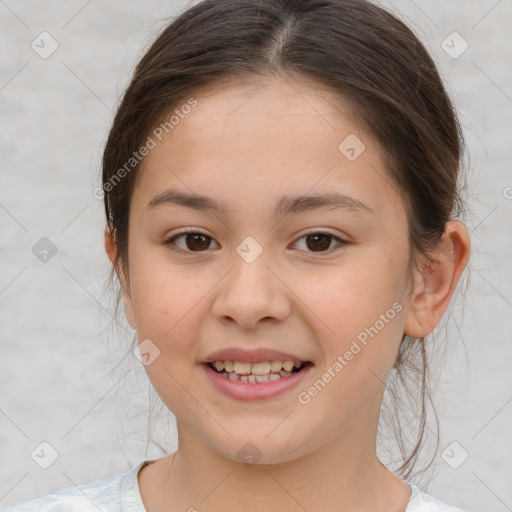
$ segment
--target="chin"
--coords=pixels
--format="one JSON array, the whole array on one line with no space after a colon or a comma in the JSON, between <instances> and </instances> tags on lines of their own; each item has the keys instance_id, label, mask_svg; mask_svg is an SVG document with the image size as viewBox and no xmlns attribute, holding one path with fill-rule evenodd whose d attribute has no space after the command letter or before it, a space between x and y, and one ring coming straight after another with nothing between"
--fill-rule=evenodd
<instances>
[{"instance_id":1,"label":"chin","mask_svg":"<svg viewBox=\"0 0 512 512\"><path fill-rule=\"evenodd\" d=\"M270 465L283 464L294 460L308 453L308 450L298 442L295 436L289 436L289 432L283 431L282 439L272 433L269 437L268 433L259 437L251 434L248 431L247 435L240 435L216 445L213 443L217 452L223 456L232 460L240 462L248 467L252 467L256 465Z\"/></svg>"}]
</instances>

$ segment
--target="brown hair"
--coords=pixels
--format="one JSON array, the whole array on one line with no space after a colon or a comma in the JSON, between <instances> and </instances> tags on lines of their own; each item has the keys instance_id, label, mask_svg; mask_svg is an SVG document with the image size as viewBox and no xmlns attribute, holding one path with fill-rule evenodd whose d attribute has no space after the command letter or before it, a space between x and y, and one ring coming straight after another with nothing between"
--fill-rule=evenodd
<instances>
[{"instance_id":1,"label":"brown hair","mask_svg":"<svg viewBox=\"0 0 512 512\"><path fill-rule=\"evenodd\" d=\"M124 276L128 267L128 227L130 203L140 164L136 165L112 186L116 174L142 145L161 118L206 86L290 72L313 78L350 106L355 116L380 144L391 181L401 190L408 215L412 268L416 254L428 255L443 235L446 222L463 210L457 186L460 160L463 148L462 133L454 110L435 65L425 48L409 28L387 11L365 0L204 0L187 9L163 30L140 61L118 108L103 154L102 176L107 223L117 248L116 258L110 276L111 282L115 270ZM420 431L412 450L407 451L403 442L398 439L403 462L397 472L406 478L411 474L424 436L427 399L430 395L427 383L427 359L423 339L413 342L405 334L393 370L396 382L406 385L408 371L416 371L420 378ZM398 388L387 385L394 398ZM117 298L116 315L122 292L120 288Z\"/></svg>"}]
</instances>

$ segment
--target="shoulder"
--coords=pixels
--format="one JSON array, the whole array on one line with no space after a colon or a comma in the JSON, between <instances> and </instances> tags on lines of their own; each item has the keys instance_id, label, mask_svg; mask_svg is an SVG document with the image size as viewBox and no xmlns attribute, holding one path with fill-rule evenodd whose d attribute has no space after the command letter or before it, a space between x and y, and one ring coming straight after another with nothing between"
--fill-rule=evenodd
<instances>
[{"instance_id":1,"label":"shoulder","mask_svg":"<svg viewBox=\"0 0 512 512\"><path fill-rule=\"evenodd\" d=\"M408 482L412 490L410 501L405 512L465 512L462 509L445 504L436 498L423 492L417 487L409 482Z\"/></svg>"},{"instance_id":2,"label":"shoulder","mask_svg":"<svg viewBox=\"0 0 512 512\"><path fill-rule=\"evenodd\" d=\"M142 462L127 472L117 474L76 486L64 488L47 495L9 507L3 512L97 512L101 510L105 512L145 512L140 509L140 497L137 486L134 486L137 471L146 462Z\"/></svg>"}]
</instances>

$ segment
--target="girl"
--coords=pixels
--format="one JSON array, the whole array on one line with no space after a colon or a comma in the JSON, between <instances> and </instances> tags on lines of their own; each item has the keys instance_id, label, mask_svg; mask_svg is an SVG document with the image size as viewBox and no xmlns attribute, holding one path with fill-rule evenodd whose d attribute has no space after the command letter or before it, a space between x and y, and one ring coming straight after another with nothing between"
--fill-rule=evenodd
<instances>
[{"instance_id":1,"label":"girl","mask_svg":"<svg viewBox=\"0 0 512 512\"><path fill-rule=\"evenodd\" d=\"M377 427L387 379L416 357L426 365L424 339L440 322L468 260L470 248L467 228L455 218L461 209L457 186L462 142L460 126L432 59L412 32L390 13L365 0L204 0L185 11L162 32L138 65L118 110L103 154L103 193L106 214L105 247L120 284L128 323L136 330L139 354L158 396L177 417L178 450L162 458L144 461L130 471L57 492L11 508L8 512L73 510L134 511L291 511L457 511L409 483L418 444L395 475L377 457Z\"/></svg>"}]
</instances>

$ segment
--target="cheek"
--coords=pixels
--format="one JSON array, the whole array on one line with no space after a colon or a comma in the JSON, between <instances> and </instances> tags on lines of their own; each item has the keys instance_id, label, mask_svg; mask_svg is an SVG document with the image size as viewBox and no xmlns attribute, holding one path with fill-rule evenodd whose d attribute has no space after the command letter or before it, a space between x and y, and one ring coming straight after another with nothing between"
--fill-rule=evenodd
<instances>
[{"instance_id":1,"label":"cheek","mask_svg":"<svg viewBox=\"0 0 512 512\"><path fill-rule=\"evenodd\" d=\"M312 310L320 316L337 335L355 334L350 326L364 328L369 322L374 323L381 313L385 313L395 301L400 301L402 297L401 291L403 287L401 272L392 261L382 258L378 259L369 254L351 262L341 263L337 268L333 267L322 272L317 272L313 275L303 274L300 279L304 281L303 293Z\"/></svg>"},{"instance_id":2,"label":"cheek","mask_svg":"<svg viewBox=\"0 0 512 512\"><path fill-rule=\"evenodd\" d=\"M202 319L208 312L208 293L213 293L212 289L217 281L219 273L208 269L201 271L193 265L171 265L163 250L148 251L144 254L139 254L137 260L133 260L131 275L132 281L132 301L137 324L137 334L140 341L149 338L159 347L168 364L175 361L195 363L195 353L191 350L195 345Z\"/></svg>"},{"instance_id":3,"label":"cheek","mask_svg":"<svg viewBox=\"0 0 512 512\"><path fill-rule=\"evenodd\" d=\"M187 316L196 314L194 304L198 302L200 295L204 296L206 290L198 276L186 271L180 271L179 267L173 268L169 266L154 264L144 269L136 276L132 290L132 296L140 330L150 330L156 332L165 328L159 337L179 324L180 320L185 322Z\"/></svg>"},{"instance_id":4,"label":"cheek","mask_svg":"<svg viewBox=\"0 0 512 512\"><path fill-rule=\"evenodd\" d=\"M185 384L190 378L190 368L196 364L196 355L193 349L197 341L201 317L207 314L205 295L212 286L200 278L201 274L192 270L192 266L186 267L172 266L155 258L145 265L142 259L133 274L134 278L132 290L132 296L137 323L137 334L139 341L150 339L158 348L158 357L150 364L145 367L146 372L159 396L173 413L182 413L193 408L184 391Z\"/></svg>"},{"instance_id":5,"label":"cheek","mask_svg":"<svg viewBox=\"0 0 512 512\"><path fill-rule=\"evenodd\" d=\"M322 365L328 370L341 356L343 369L338 365L330 370L339 376L338 383L344 382L342 386L344 393L351 389L363 390L377 384L375 374L384 377L392 366L403 334L405 306L403 303L404 271L405 260L382 257L384 252L376 250L340 265L336 270L332 269L310 277L303 276L304 282L303 295L307 298L306 303L314 313L312 329L324 353L325 360ZM346 382L342 374L351 376Z\"/></svg>"}]
</instances>

